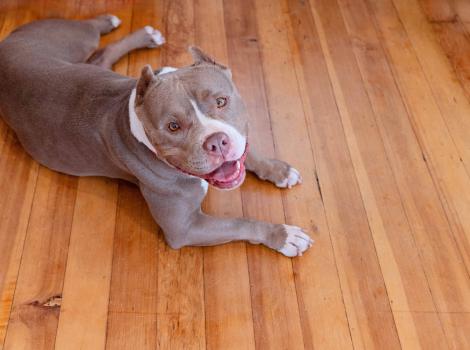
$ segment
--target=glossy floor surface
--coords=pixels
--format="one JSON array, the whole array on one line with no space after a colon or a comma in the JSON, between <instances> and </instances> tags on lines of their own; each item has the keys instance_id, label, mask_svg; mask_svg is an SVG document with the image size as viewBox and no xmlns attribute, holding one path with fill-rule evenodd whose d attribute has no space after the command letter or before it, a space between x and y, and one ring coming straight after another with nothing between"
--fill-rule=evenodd
<instances>
[{"instance_id":1,"label":"glossy floor surface","mask_svg":"<svg viewBox=\"0 0 470 350\"><path fill-rule=\"evenodd\" d=\"M9 349L224 349L470 349L470 1L462 0L163 0L0 1L0 35L1 39L21 24L47 17L84 18L104 13L116 14L123 22L120 28L102 39L106 44L148 24L161 29L168 42L162 49L137 51L122 59L114 70L136 77L144 64L181 66L191 62L186 47L196 44L230 67L252 116L252 143L266 154L287 160L303 173L303 185L282 191L249 175L241 189L231 192L210 191L204 210L218 216L242 216L302 226L311 232L317 244L301 258L289 259L260 246L235 243L217 247L168 249L137 188L127 183L99 178L77 178L59 174L38 165L22 149L11 130L0 120L0 348Z\"/></svg>"}]
</instances>

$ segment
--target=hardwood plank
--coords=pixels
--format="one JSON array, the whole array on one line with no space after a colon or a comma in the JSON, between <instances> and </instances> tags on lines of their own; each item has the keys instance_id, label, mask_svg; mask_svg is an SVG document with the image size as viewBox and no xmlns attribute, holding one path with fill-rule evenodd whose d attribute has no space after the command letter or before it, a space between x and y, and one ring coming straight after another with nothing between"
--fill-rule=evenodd
<instances>
[{"instance_id":1,"label":"hardwood plank","mask_svg":"<svg viewBox=\"0 0 470 350\"><path fill-rule=\"evenodd\" d=\"M299 76L299 81L303 81L301 92L305 107L313 111L307 115L310 137L316 160L318 177L332 239L350 329L355 348L395 348L400 346L387 294L376 253L366 213L350 156L347 143L329 76L329 66L332 62L326 47L324 27L315 11L311 11L309 4L297 1L288 1L290 18L295 42L299 55L295 62Z\"/></svg>"},{"instance_id":2,"label":"hardwood plank","mask_svg":"<svg viewBox=\"0 0 470 350\"><path fill-rule=\"evenodd\" d=\"M0 249L1 253L0 258L0 349L3 347L20 265L22 252L37 178L38 166L24 151L12 130L1 120L0 125L0 194ZM11 10L4 15L0 36L1 40L5 37L16 27L33 19L30 11Z\"/></svg>"},{"instance_id":3,"label":"hardwood plank","mask_svg":"<svg viewBox=\"0 0 470 350\"><path fill-rule=\"evenodd\" d=\"M451 347L442 335L442 317L432 312L402 311L395 311L394 316L403 346L403 348L418 349L446 349L450 348L454 349L458 349L458 347ZM409 330L417 328L420 330L419 336Z\"/></svg>"},{"instance_id":4,"label":"hardwood plank","mask_svg":"<svg viewBox=\"0 0 470 350\"><path fill-rule=\"evenodd\" d=\"M470 3L466 0L449 0L452 5L452 7L455 11L466 29L467 34L470 34Z\"/></svg>"},{"instance_id":5,"label":"hardwood plank","mask_svg":"<svg viewBox=\"0 0 470 350\"><path fill-rule=\"evenodd\" d=\"M5 343L5 349L53 349L57 327L70 234L77 184L77 178L57 173L42 167L39 171L35 194L25 242L9 325Z\"/></svg>"},{"instance_id":6,"label":"hardwood plank","mask_svg":"<svg viewBox=\"0 0 470 350\"><path fill-rule=\"evenodd\" d=\"M248 253L255 338L257 348L281 348L298 349L304 346L291 260L262 246L254 246L248 245ZM249 139L250 145L269 158L275 156L269 113L264 88L264 82L258 37L255 7L250 1L231 2L227 0L224 4L224 15L230 66L233 72L235 81L251 115L250 122L251 135L257 135ZM261 182L250 175L242 188L243 207L245 216L255 219L280 223L285 221L281 192L271 184Z\"/></svg>"},{"instance_id":7,"label":"hardwood plank","mask_svg":"<svg viewBox=\"0 0 470 350\"><path fill-rule=\"evenodd\" d=\"M0 256L0 345L3 346L15 289L27 227L29 219L38 170L38 166L23 150L13 133L9 131L0 158L0 192L2 196L0 200L0 238L2 254Z\"/></svg>"},{"instance_id":8,"label":"hardwood plank","mask_svg":"<svg viewBox=\"0 0 470 350\"><path fill-rule=\"evenodd\" d=\"M470 82L468 78L470 75L470 65L467 58L470 51L470 37L465 28L464 24L455 10L452 1L438 0L420 0L419 2L424 13L427 19L434 31L435 36L451 65L453 70L452 74L456 75L468 99L470 98Z\"/></svg>"},{"instance_id":9,"label":"hardwood plank","mask_svg":"<svg viewBox=\"0 0 470 350\"><path fill-rule=\"evenodd\" d=\"M427 164L432 173L435 184L441 187L446 180L446 187L456 188L455 182L465 177L461 166L456 169L452 154L455 150L444 127L439 129L442 123L438 109L429 91L426 80L422 78L421 69L415 57L400 21L395 12L392 4L388 2L374 2L369 4L371 10L375 15L377 27L381 30L381 36L396 77L399 89L406 103L413 126L415 132L425 153ZM447 282L439 288L448 286L447 298L439 295L435 298L438 311L445 311L439 315L447 338L450 342L454 340L456 331L465 332L464 328L456 329L449 329L448 325L452 323L442 319L443 314L452 319L454 312L468 310L468 287L453 288L451 283ZM447 230L445 226L436 226L435 232L431 231L434 243L446 236L439 237L439 231L445 234ZM453 231L456 225L452 221L447 204L444 197L443 203ZM433 209L432 216L434 220L440 216ZM421 215L428 215L425 205L421 211ZM438 244L434 249L437 253L442 247ZM451 255L458 261L458 257L455 253ZM455 170L460 172L460 177L456 176ZM442 272L441 278L445 278L446 274ZM439 131L444 135L437 135ZM468 274L465 281L468 283ZM428 128L434 124L434 128ZM448 258L444 255L443 260ZM423 184L419 182L419 187ZM454 273L459 270L455 269Z\"/></svg>"},{"instance_id":10,"label":"hardwood plank","mask_svg":"<svg viewBox=\"0 0 470 350\"><path fill-rule=\"evenodd\" d=\"M155 313L147 313L129 312L131 313L110 312L108 316L108 330L106 348L111 349L156 349L156 338L157 334L155 330L157 328L156 319L157 317Z\"/></svg>"},{"instance_id":11,"label":"hardwood plank","mask_svg":"<svg viewBox=\"0 0 470 350\"><path fill-rule=\"evenodd\" d=\"M138 188L134 185L121 182L119 186L119 193L114 244L113 263L109 307L107 337L106 348L111 349L125 349L131 347L142 349L152 349L156 348L157 324L157 286L158 248L157 227Z\"/></svg>"},{"instance_id":12,"label":"hardwood plank","mask_svg":"<svg viewBox=\"0 0 470 350\"><path fill-rule=\"evenodd\" d=\"M466 297L469 286L466 271L452 237L451 231L434 185L426 167L426 163L421 156L421 151L413 133L407 114L380 43L364 4L343 0L340 2L350 35L354 40L354 50L386 149L388 158L393 168L400 194L416 244L415 249L419 248L420 263L412 267L404 265L407 270L403 280L407 286L408 301L404 304L394 299L393 307L395 315L403 310L426 310L426 303L433 310L444 308L448 305L460 306L466 304ZM434 344L444 344L442 329L437 319L432 323L438 327L433 333L433 340L427 334L427 325L416 320L416 325L419 334L426 335L421 337L424 349ZM417 277L429 280L431 295L425 290L417 288ZM408 331L410 327L400 325L404 320L403 315L397 321L398 330ZM407 340L412 338L402 334ZM430 314L429 318L438 316ZM421 285L425 287L426 280Z\"/></svg>"},{"instance_id":13,"label":"hardwood plank","mask_svg":"<svg viewBox=\"0 0 470 350\"><path fill-rule=\"evenodd\" d=\"M107 349L116 349L134 347L141 349L148 349L155 348L157 341L157 307L158 229L138 188L123 181L119 185L118 203L113 253L113 261L110 292L106 344ZM148 2L135 0L134 4L129 3L113 11L123 22L120 37L131 31L135 31L146 25L151 25L159 29L160 21L156 18L160 10L158 2L149 6ZM159 62L159 50L141 50L131 54L118 62L113 69L125 75L138 76L142 67L146 62L155 65Z\"/></svg>"},{"instance_id":14,"label":"hardwood plank","mask_svg":"<svg viewBox=\"0 0 470 350\"><path fill-rule=\"evenodd\" d=\"M70 240L63 292L63 296L55 345L56 349L102 349L105 345L107 316L111 273L113 247L116 213L117 191L116 181L90 177L84 177L79 179Z\"/></svg>"},{"instance_id":15,"label":"hardwood plank","mask_svg":"<svg viewBox=\"0 0 470 350\"><path fill-rule=\"evenodd\" d=\"M468 277L457 248L452 238L452 233L427 167L409 121L407 112L386 57L377 34L373 29L373 22L364 3L360 4L346 0L340 0L342 10L350 35L354 37L354 50L371 104L385 145L388 157L393 168L404 207L415 238L431 289L439 310L446 309L445 305L455 298L455 289L459 290L462 298L459 302L464 305L468 288ZM449 283L449 279L455 280ZM457 310L460 304L456 304ZM418 310L415 306L412 310Z\"/></svg>"},{"instance_id":16,"label":"hardwood plank","mask_svg":"<svg viewBox=\"0 0 470 350\"><path fill-rule=\"evenodd\" d=\"M470 130L470 119L467 117L470 110L470 102L465 98L462 87L456 81L453 69L445 55L439 46L438 42L430 25L427 21L417 0L408 1L398 0L394 0L393 2L404 27L408 34L409 39L415 48L416 55L423 68L424 73L427 78L437 104L441 111L442 116L448 128L454 142L459 152L461 159L467 170L467 175L470 175L470 139L468 136L468 130ZM467 208L467 213L470 212L470 204Z\"/></svg>"},{"instance_id":17,"label":"hardwood plank","mask_svg":"<svg viewBox=\"0 0 470 350\"><path fill-rule=\"evenodd\" d=\"M470 313L441 313L440 316L447 334L450 349L466 349L470 348Z\"/></svg>"},{"instance_id":18,"label":"hardwood plank","mask_svg":"<svg viewBox=\"0 0 470 350\"><path fill-rule=\"evenodd\" d=\"M2 11L4 13L11 12L16 10L18 6L18 4L16 0L5 0L0 3L0 11Z\"/></svg>"},{"instance_id":19,"label":"hardwood plank","mask_svg":"<svg viewBox=\"0 0 470 350\"><path fill-rule=\"evenodd\" d=\"M419 3L424 13L427 17L432 27L434 24L455 23L459 21L459 20L455 11L452 5L452 0L418 0Z\"/></svg>"},{"instance_id":20,"label":"hardwood plank","mask_svg":"<svg viewBox=\"0 0 470 350\"><path fill-rule=\"evenodd\" d=\"M306 228L316 240L315 245L302 258L292 259L305 348L332 349L342 349L353 348L340 286L330 234L326 221L322 199L316 182L314 157L312 152L296 74L292 69L294 65L288 37L292 35L285 4L264 0L257 0L256 9L261 58L265 81L265 88L277 158L288 161L300 171L303 177L303 183L290 190L281 191L287 222ZM329 329L335 329L335 337L330 336Z\"/></svg>"},{"instance_id":21,"label":"hardwood plank","mask_svg":"<svg viewBox=\"0 0 470 350\"><path fill-rule=\"evenodd\" d=\"M399 0L392 2L397 10L387 15L391 17L398 16L409 38L409 43L413 44L415 56L408 63L416 72L420 72L422 67L422 77L416 76L416 80L420 78L419 89L428 94L425 98L434 99L428 107L432 112L427 112L426 123L420 123L416 131L422 138L422 144L426 143L431 161L442 192L454 233L467 267L470 271L470 139L468 135L470 128L470 120L467 116L470 112L470 104L457 81L450 65L439 46L434 35L416 1L404 1ZM436 113L435 121L428 116ZM381 24L385 21L378 19Z\"/></svg>"},{"instance_id":22,"label":"hardwood plank","mask_svg":"<svg viewBox=\"0 0 470 350\"><path fill-rule=\"evenodd\" d=\"M158 302L157 337L158 347L163 349L176 348L206 348L205 329L203 260L202 248L185 248L178 250L171 250L160 236L159 244L158 281L158 290L159 298ZM193 1L187 1L164 1L162 17L163 21L163 32L168 44L162 47L162 65L166 65L178 67L190 63L190 57L186 49L194 41L194 16Z\"/></svg>"},{"instance_id":23,"label":"hardwood plank","mask_svg":"<svg viewBox=\"0 0 470 350\"><path fill-rule=\"evenodd\" d=\"M396 310L429 310L435 313L435 307L411 232L411 228L401 202L400 195L375 119L349 39L339 8L336 4L319 0L315 3L314 15L317 10L317 28L322 23L325 36L323 45L333 86L346 138L370 225L372 235L394 315ZM413 347L415 343L407 344L408 339L419 339L428 342L427 329L408 321L407 327L401 327L395 319L399 333L401 345L406 348ZM438 326L436 334L440 332L440 344L445 344L445 339L437 317L434 323Z\"/></svg>"},{"instance_id":24,"label":"hardwood plank","mask_svg":"<svg viewBox=\"0 0 470 350\"><path fill-rule=\"evenodd\" d=\"M205 248L203 252L204 264L204 284L207 349L255 349L255 344L250 293L250 284L246 248L246 243L233 243L220 246ZM195 31L195 43L226 66L228 62L223 11L223 6L221 2L216 0L197 0L194 5ZM210 188L203 206L204 211L210 214L221 217L243 217L241 194L239 189L232 191L218 191Z\"/></svg>"},{"instance_id":25,"label":"hardwood plank","mask_svg":"<svg viewBox=\"0 0 470 350\"><path fill-rule=\"evenodd\" d=\"M459 221L455 214L453 205L465 202L465 193L470 189L464 167L458 159L454 145L441 117L440 111L433 98L432 94L416 57L411 49L408 39L399 19L393 9L393 5L387 1L368 3L377 20L377 25L384 40L384 46L393 66L399 88L406 103L414 130L419 141L435 184L440 191L442 204L443 204L454 235L457 240L457 246L465 261L468 262L467 248L464 243L465 237L459 239L464 233L465 226L459 226L464 223ZM454 306L450 305L445 308L440 307L440 311L460 311L467 310L467 306L463 307L461 302L457 302ZM394 28L393 32L390 28Z\"/></svg>"},{"instance_id":26,"label":"hardwood plank","mask_svg":"<svg viewBox=\"0 0 470 350\"><path fill-rule=\"evenodd\" d=\"M72 18L77 16L79 5L80 0L72 0L64 2L65 1L51 0L43 0L37 2L40 7L40 14L41 18ZM32 7L30 3L28 7Z\"/></svg>"}]
</instances>

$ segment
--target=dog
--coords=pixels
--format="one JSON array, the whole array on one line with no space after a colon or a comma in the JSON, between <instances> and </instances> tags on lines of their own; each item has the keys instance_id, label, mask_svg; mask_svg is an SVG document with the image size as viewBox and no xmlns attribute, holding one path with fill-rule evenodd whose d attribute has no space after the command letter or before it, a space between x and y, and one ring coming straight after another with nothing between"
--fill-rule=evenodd
<instances>
[{"instance_id":1,"label":"dog","mask_svg":"<svg viewBox=\"0 0 470 350\"><path fill-rule=\"evenodd\" d=\"M290 188L302 181L298 171L283 161L265 158L248 145L248 112L233 82L230 69L218 63L197 47L189 47L194 63L179 69L168 67L155 71L148 65L143 68L138 80L114 73L111 66L122 56L135 49L160 47L166 40L154 27L147 26L97 51L100 37L118 27L121 21L114 15L102 15L88 20L49 19L33 22L16 29L0 45L0 111L5 121L15 132L24 149L41 164L56 171L77 176L103 176L127 180L138 186L155 220L161 228L169 246L176 249L186 246L206 246L241 240L264 245L290 257L299 256L312 245L313 241L300 227L242 219L225 219L208 216L200 210L209 185L224 190L234 189L242 184L247 170L281 188Z\"/></svg>"}]
</instances>

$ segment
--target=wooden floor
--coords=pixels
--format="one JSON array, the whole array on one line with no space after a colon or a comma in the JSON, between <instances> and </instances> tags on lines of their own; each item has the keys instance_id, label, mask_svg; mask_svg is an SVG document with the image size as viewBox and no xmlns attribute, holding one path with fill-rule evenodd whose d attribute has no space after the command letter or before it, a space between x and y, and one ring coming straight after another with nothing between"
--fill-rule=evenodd
<instances>
[{"instance_id":1,"label":"wooden floor","mask_svg":"<svg viewBox=\"0 0 470 350\"><path fill-rule=\"evenodd\" d=\"M120 28L103 39L107 43L149 23L162 30L168 43L163 49L135 52L117 64L116 71L136 77L143 64L180 66L191 62L185 48L192 43L200 46L231 67L252 116L252 143L267 154L292 162L303 174L304 184L284 192L249 176L241 189L229 193L211 191L204 205L207 212L221 216L242 216L303 226L313 233L317 244L301 258L289 259L260 246L237 243L211 248L168 249L137 188L127 183L97 178L77 178L58 174L38 165L23 151L11 130L0 120L0 349L146 349L401 349L470 349L470 0L230 0L26 1L2 0L0 4L0 38L20 25L42 17L80 18L111 12L124 20Z\"/></svg>"}]
</instances>

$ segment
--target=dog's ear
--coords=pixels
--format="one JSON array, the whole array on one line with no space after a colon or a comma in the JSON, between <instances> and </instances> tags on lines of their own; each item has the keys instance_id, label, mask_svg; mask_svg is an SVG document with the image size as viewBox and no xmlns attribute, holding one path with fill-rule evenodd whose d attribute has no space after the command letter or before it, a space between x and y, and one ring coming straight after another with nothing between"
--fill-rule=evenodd
<instances>
[{"instance_id":1,"label":"dog's ear","mask_svg":"<svg viewBox=\"0 0 470 350\"><path fill-rule=\"evenodd\" d=\"M154 73L150 65L145 65L141 71L141 75L138 81L136 89L136 105L139 105L143 103L144 97L147 90L155 78Z\"/></svg>"},{"instance_id":2,"label":"dog's ear","mask_svg":"<svg viewBox=\"0 0 470 350\"><path fill-rule=\"evenodd\" d=\"M231 71L225 66L216 62L215 60L205 53L199 48L195 46L189 46L188 50L192 56L193 57L194 65L205 64L215 65L224 70L229 76L231 79Z\"/></svg>"}]
</instances>

